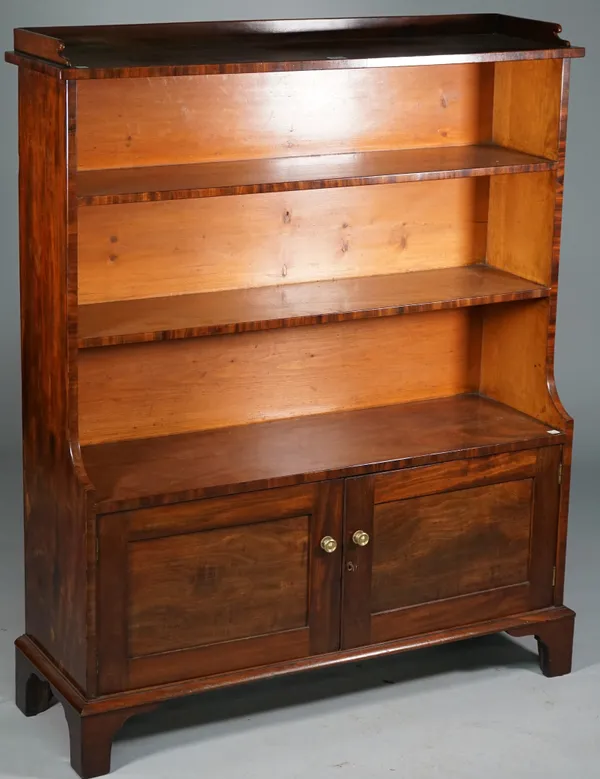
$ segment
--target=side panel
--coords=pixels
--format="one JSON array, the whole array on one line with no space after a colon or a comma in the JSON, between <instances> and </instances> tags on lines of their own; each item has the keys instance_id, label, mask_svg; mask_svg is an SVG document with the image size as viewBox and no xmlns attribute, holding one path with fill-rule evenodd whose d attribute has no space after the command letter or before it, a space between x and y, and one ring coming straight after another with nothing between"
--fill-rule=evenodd
<instances>
[{"instance_id":1,"label":"side panel","mask_svg":"<svg viewBox=\"0 0 600 779\"><path fill-rule=\"evenodd\" d=\"M531 279L543 278L551 285L552 295L542 306L535 305L519 322L509 307L498 307L495 317L487 319L483 329L481 392L567 432L570 441L563 447L563 467L556 567L555 605L563 603L572 448L573 422L561 403L555 383L554 368L556 318L563 207L566 147L571 61L566 59L545 63L496 63L494 134L495 141L532 153L550 156L558 161L557 171L538 178L545 183L527 205L522 198L523 209L515 211L514 206L527 185L522 185L511 193L506 190L514 177L496 177L490 189L490 211L488 241L488 261L495 266ZM539 205L546 218L545 237L533 248L527 221L523 222L523 210L531 210L532 205ZM545 265L539 265L540 245L544 245ZM527 330L529 334L524 349L523 334ZM528 256L522 250L527 246L532 250ZM519 379L516 388L513 380L517 375Z\"/></svg>"},{"instance_id":2,"label":"side panel","mask_svg":"<svg viewBox=\"0 0 600 779\"><path fill-rule=\"evenodd\" d=\"M89 661L86 565L89 551L86 541L86 523L89 507L89 494L82 469L77 460L78 448L70 443L76 441L75 364L76 345L75 282L69 262L70 218L68 196L68 161L71 154L69 126L73 113L74 85L22 68L19 77L20 168L20 228L24 476L25 510L26 631L83 690L94 691Z\"/></svg>"}]
</instances>

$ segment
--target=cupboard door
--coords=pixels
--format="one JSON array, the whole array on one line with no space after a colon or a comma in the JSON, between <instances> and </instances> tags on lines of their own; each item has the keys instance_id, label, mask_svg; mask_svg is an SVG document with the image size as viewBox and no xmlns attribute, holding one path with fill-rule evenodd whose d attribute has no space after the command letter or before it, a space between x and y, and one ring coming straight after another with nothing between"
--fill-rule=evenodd
<instances>
[{"instance_id":1,"label":"cupboard door","mask_svg":"<svg viewBox=\"0 0 600 779\"><path fill-rule=\"evenodd\" d=\"M553 575L556 553L561 446L458 461L351 479L346 482L345 542L342 618L342 648L347 648L392 640L551 606L553 598Z\"/></svg>"},{"instance_id":2,"label":"cupboard door","mask_svg":"<svg viewBox=\"0 0 600 779\"><path fill-rule=\"evenodd\" d=\"M107 515L99 519L99 595L100 691L106 693L214 674L308 656L338 649L340 616L342 482L328 482ZM333 542L320 544L329 537L339 544L332 552Z\"/></svg>"}]
</instances>

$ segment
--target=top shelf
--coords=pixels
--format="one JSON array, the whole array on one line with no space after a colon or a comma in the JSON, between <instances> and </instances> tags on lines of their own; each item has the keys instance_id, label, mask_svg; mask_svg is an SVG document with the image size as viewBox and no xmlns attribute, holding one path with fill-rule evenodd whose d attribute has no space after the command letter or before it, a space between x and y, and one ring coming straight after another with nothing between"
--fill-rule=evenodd
<instances>
[{"instance_id":1,"label":"top shelf","mask_svg":"<svg viewBox=\"0 0 600 779\"><path fill-rule=\"evenodd\" d=\"M560 25L497 14L264 21L216 22L82 27L58 27L19 29L15 31L15 51L7 55L8 60L21 65L61 69L63 78L78 78L167 74L166 69L176 69L175 75L389 66L478 61L576 57L585 53L559 37Z\"/></svg>"},{"instance_id":2,"label":"top shelf","mask_svg":"<svg viewBox=\"0 0 600 779\"><path fill-rule=\"evenodd\" d=\"M131 168L81 171L77 174L77 198L80 205L102 205L288 191L306 189L330 188L505 174L548 171L557 167L555 161L490 144L486 145L454 146L266 159L241 160Z\"/></svg>"}]
</instances>

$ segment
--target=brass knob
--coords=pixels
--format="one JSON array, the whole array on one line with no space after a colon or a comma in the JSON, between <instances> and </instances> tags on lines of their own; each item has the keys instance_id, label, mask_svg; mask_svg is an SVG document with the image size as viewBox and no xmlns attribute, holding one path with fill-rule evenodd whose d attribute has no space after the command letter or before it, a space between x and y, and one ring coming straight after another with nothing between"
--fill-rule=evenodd
<instances>
[{"instance_id":1,"label":"brass knob","mask_svg":"<svg viewBox=\"0 0 600 779\"><path fill-rule=\"evenodd\" d=\"M352 538L353 542L358 546L363 547L369 544L370 538L369 534L366 531L358 530L354 532Z\"/></svg>"},{"instance_id":2,"label":"brass knob","mask_svg":"<svg viewBox=\"0 0 600 779\"><path fill-rule=\"evenodd\" d=\"M320 544L321 548L326 552L330 554L336 551L337 547L337 542L332 536L326 536L322 538Z\"/></svg>"}]
</instances>

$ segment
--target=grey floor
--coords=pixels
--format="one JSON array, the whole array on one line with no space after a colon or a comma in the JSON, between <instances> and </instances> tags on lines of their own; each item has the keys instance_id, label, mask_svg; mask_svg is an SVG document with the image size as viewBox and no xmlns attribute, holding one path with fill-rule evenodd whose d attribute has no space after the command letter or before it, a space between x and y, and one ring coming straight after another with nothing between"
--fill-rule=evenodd
<instances>
[{"instance_id":1,"label":"grey floor","mask_svg":"<svg viewBox=\"0 0 600 779\"><path fill-rule=\"evenodd\" d=\"M260 683L177 702L128 723L119 736L113 750L113 773L118 777L216 777L220 779L328 779L336 777L419 779L545 778L600 779L600 530L592 469L588 475L579 469L574 481L566 604L578 611L574 673L568 677L548 681L538 671L532 638L519 641L500 635L399 656L385 661L371 661L332 671L298 675L285 681ZM66 722L59 706L33 719L25 719L13 704L13 640L23 629L23 616L20 471L15 458L0 464L2 507L0 518L0 778L57 779L74 776L69 766Z\"/></svg>"}]
</instances>

